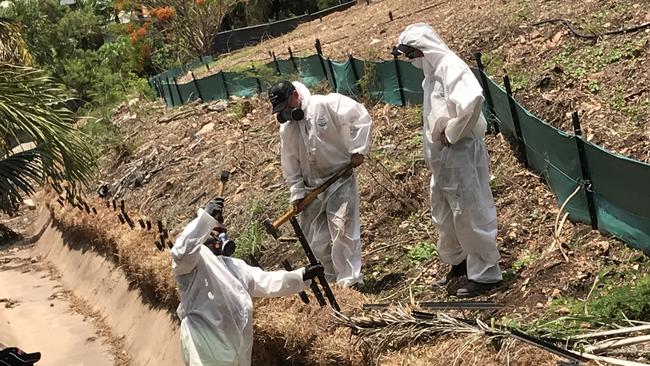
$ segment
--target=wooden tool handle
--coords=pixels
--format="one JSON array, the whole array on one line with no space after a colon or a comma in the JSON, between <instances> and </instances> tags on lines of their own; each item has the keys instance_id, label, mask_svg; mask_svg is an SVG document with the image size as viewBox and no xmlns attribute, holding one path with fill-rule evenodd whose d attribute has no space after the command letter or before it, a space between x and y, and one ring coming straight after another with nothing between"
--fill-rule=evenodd
<instances>
[{"instance_id":1,"label":"wooden tool handle","mask_svg":"<svg viewBox=\"0 0 650 366\"><path fill-rule=\"evenodd\" d=\"M280 227L282 225L299 212L293 208L293 207L289 210L279 218L273 222L273 226L276 228Z\"/></svg>"},{"instance_id":2,"label":"wooden tool handle","mask_svg":"<svg viewBox=\"0 0 650 366\"><path fill-rule=\"evenodd\" d=\"M352 169L352 165L350 164L340 170L326 181L326 182L317 187L301 200L297 206L290 209L278 219L274 221L273 226L277 228L286 222L292 217L297 214L303 211L305 207L315 200L318 195L323 192L336 181L342 176Z\"/></svg>"}]
</instances>

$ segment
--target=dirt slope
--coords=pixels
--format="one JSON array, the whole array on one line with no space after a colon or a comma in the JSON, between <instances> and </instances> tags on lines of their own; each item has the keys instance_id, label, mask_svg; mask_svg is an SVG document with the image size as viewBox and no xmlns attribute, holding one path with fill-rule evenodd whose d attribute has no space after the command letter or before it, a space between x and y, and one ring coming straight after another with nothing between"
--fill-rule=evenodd
<instances>
[{"instance_id":1,"label":"dirt slope","mask_svg":"<svg viewBox=\"0 0 650 366\"><path fill-rule=\"evenodd\" d=\"M268 62L268 49L283 53L289 45L298 53L311 54L314 38L321 38L326 55L340 59L351 50L360 58L385 57L403 27L418 20L430 22L459 54L470 62L475 51L483 51L490 75L501 76L505 67L512 77L518 100L557 127L568 129L568 113L580 109L588 139L642 160L648 159L649 135L648 73L649 45L647 31L603 38L594 44L575 38L561 25L531 26L538 20L561 17L572 20L580 30L599 32L646 22L650 5L639 1L493 1L439 2L386 0L356 7L304 25L289 34L223 57L216 68L248 67L250 60ZM199 206L218 192L217 178L223 168L233 173L226 190L228 224L243 256L252 252L266 268L277 268L280 258L291 258L297 266L303 260L297 247L277 247L257 224L263 217L277 217L287 206L287 193L279 167L278 127L264 100L232 101L226 106L188 106L166 111L161 104L136 101L122 106L114 119L127 140L106 156L100 176L125 203L132 217L163 221L172 239ZM498 242L508 279L502 289L486 298L505 303L504 311L480 315L522 325L538 319L553 319L574 311L561 305L567 300L588 299L592 291L616 287L647 275L646 257L614 239L602 235L581 224L557 225L558 203L540 179L520 166L503 137L487 136L493 179L491 183L499 216ZM362 214L363 269L367 282L364 297L341 295L350 300L350 312L358 312L360 302L417 301L447 298L444 289L430 287L433 279L446 272L435 256L436 233L430 222L428 207L428 173L422 160L419 109L367 104L374 120L373 151L358 172ZM302 312L295 298L261 304L264 316L257 318L258 342L281 344L280 358L316 364L355 364L359 355L340 344L348 335L332 337L317 346L319 359L307 358L300 337L305 330L300 320L326 318L311 312L289 319L282 311ZM463 363L504 364L508 354L498 354L492 346L474 343L470 352L464 352L468 339L451 337L433 345L386 355L381 364L458 364ZM176 297L165 256L145 257L115 246L109 250L116 250L136 282L155 286L157 296L166 302ZM153 247L154 236L120 225L117 217L107 216L98 223L84 221L67 212L70 225L89 225L127 243ZM546 354L517 347L517 354L530 352L532 358L521 357L521 364L551 364L554 359ZM99 200L88 200L104 210L102 215L111 215ZM397 19L389 23L389 9ZM323 324L326 334L332 330Z\"/></svg>"},{"instance_id":2,"label":"dirt slope","mask_svg":"<svg viewBox=\"0 0 650 366\"><path fill-rule=\"evenodd\" d=\"M572 132L571 113L578 110L582 115L584 131L590 141L645 162L650 161L650 28L629 34L608 36L595 40L577 38L562 24L533 25L542 20L563 18L571 21L579 32L585 34L598 34L650 23L650 2L637 0L591 1L574 2L537 0L474 0L464 1L384 0L356 6L347 11L333 14L322 19L300 25L295 31L253 47L247 48L222 56L211 69L215 71L248 68L251 61L270 62L269 51L273 51L281 58L288 58L287 47L291 47L295 54L310 55L315 53L314 44L316 37L322 41L324 54L335 60L346 60L349 53L360 59L390 59L389 51L406 25L416 22L426 22L432 25L454 51L474 66L474 53L483 51L489 75L500 80L506 69L511 76L516 96L527 108L559 128ZM393 13L394 21L390 21L388 12ZM203 76L205 67L196 71Z\"/></svg>"},{"instance_id":3,"label":"dirt slope","mask_svg":"<svg viewBox=\"0 0 650 366\"><path fill-rule=\"evenodd\" d=\"M265 217L276 218L287 208L288 193L282 180L279 164L278 127L274 117L268 114L265 99L237 100L226 104L195 105L166 110L158 103L134 101L121 107L114 121L128 138L116 153L106 155L101 176L124 202L132 220L162 220L172 239L201 205L218 192L218 177L223 168L233 173L225 191L227 223L239 246L238 255L245 257L252 252L266 268L278 268L282 258L291 258L295 266L305 262L298 247L277 246L258 224ZM564 299L586 298L597 276L619 280L616 273L601 274L602 269L615 262L621 281L628 280L627 273L642 276L647 272L644 255L581 224L564 223L558 237L554 237L558 210L555 198L535 175L527 171L517 162L507 141L501 137L488 136L486 140L490 153L493 178L491 184L495 196L499 218L498 243L503 257L502 268L507 271L507 280L502 289L486 298L504 303L505 310L480 316L501 318L506 322L528 323L540 318L554 318L566 314L568 310L556 304ZM348 310L357 313L362 302L403 302L446 299L446 290L430 286L432 281L447 271L435 256L436 233L430 222L428 207L428 173L422 160L419 113L418 109L376 105L369 107L374 121L373 150L365 164L358 169L362 219L363 271L366 277L365 298L356 298ZM66 209L61 219L71 228L79 226L88 230L106 230L107 236L125 244L109 244L107 250L117 252L123 267L141 285L152 287L161 301L172 304L177 297L166 254L148 255L154 247L155 235L120 224L115 212L90 192L88 202L100 210L101 221L77 209ZM304 344L296 340L289 344L282 334L304 334L305 329L298 320L275 324L288 307L301 314L301 304L293 298L258 307L265 317L257 319L259 337L277 351L277 343L288 345L284 352L302 354ZM342 338L337 336L318 346L321 364L340 363L345 357L331 355ZM488 348L479 359L499 364L503 355L491 354ZM455 353L452 358L479 357L474 354ZM539 357L552 363L553 358L542 352ZM452 337L449 344L466 341ZM423 350L422 358L432 351Z\"/></svg>"}]
</instances>

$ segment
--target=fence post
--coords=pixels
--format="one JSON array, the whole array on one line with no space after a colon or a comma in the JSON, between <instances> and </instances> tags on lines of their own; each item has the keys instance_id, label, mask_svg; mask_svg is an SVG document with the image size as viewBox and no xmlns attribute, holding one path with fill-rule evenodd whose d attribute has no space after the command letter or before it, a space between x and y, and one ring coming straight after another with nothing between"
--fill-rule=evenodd
<instances>
[{"instance_id":1,"label":"fence post","mask_svg":"<svg viewBox=\"0 0 650 366\"><path fill-rule=\"evenodd\" d=\"M156 95L156 97L159 97L159 92L157 88L153 79L154 78L148 78L148 81L150 88L154 89L154 91Z\"/></svg>"},{"instance_id":2,"label":"fence post","mask_svg":"<svg viewBox=\"0 0 650 366\"><path fill-rule=\"evenodd\" d=\"M252 71L255 75L255 78L258 90L258 94L262 94L262 88L260 80L256 69L253 63L251 66Z\"/></svg>"},{"instance_id":3,"label":"fence post","mask_svg":"<svg viewBox=\"0 0 650 366\"><path fill-rule=\"evenodd\" d=\"M394 55L394 63L396 71L397 78L400 95L401 101L401 105L405 107L406 104L403 87L400 70L399 63L397 56L398 55Z\"/></svg>"},{"instance_id":4,"label":"fence post","mask_svg":"<svg viewBox=\"0 0 650 366\"><path fill-rule=\"evenodd\" d=\"M205 101L199 88L197 81L193 72L191 70L190 72L192 77L193 83L197 93L198 97L203 101Z\"/></svg>"},{"instance_id":5,"label":"fence post","mask_svg":"<svg viewBox=\"0 0 650 366\"><path fill-rule=\"evenodd\" d=\"M169 91L171 103L173 108L175 105L174 99L173 97L173 93L171 87L171 83L169 78L165 78L167 79L167 86Z\"/></svg>"},{"instance_id":6,"label":"fence post","mask_svg":"<svg viewBox=\"0 0 650 366\"><path fill-rule=\"evenodd\" d=\"M176 77L173 77L174 82L177 93L179 97L180 103L180 105L183 105L184 103L182 97L177 81Z\"/></svg>"},{"instance_id":7,"label":"fence post","mask_svg":"<svg viewBox=\"0 0 650 366\"><path fill-rule=\"evenodd\" d=\"M223 83L224 90L226 94L226 99L228 99L230 98L230 94L228 88L223 70L220 71L222 81Z\"/></svg>"},{"instance_id":8,"label":"fence post","mask_svg":"<svg viewBox=\"0 0 650 366\"><path fill-rule=\"evenodd\" d=\"M584 188L586 196L591 224L592 229L598 230L598 221L591 180L590 171L588 164L584 147L584 142L582 138L582 134L579 116L577 112L574 112L572 116L572 120L581 169L582 177L582 184Z\"/></svg>"},{"instance_id":9,"label":"fence post","mask_svg":"<svg viewBox=\"0 0 650 366\"><path fill-rule=\"evenodd\" d=\"M355 87L358 88L359 76L354 64L354 59L352 55L353 54L348 54L349 60L355 81Z\"/></svg>"},{"instance_id":10,"label":"fence post","mask_svg":"<svg viewBox=\"0 0 650 366\"><path fill-rule=\"evenodd\" d=\"M162 93L161 92L160 84L158 80L154 78L153 81L153 85L156 92L157 97L159 98L163 97Z\"/></svg>"},{"instance_id":11,"label":"fence post","mask_svg":"<svg viewBox=\"0 0 650 366\"><path fill-rule=\"evenodd\" d=\"M317 37L315 44L315 46L323 72L324 78L326 80L328 79L327 75L327 71L323 60L322 49L320 40Z\"/></svg>"},{"instance_id":12,"label":"fence post","mask_svg":"<svg viewBox=\"0 0 650 366\"><path fill-rule=\"evenodd\" d=\"M293 55L292 51L290 47L288 47L289 56L295 71L297 72L299 71Z\"/></svg>"},{"instance_id":13,"label":"fence post","mask_svg":"<svg viewBox=\"0 0 650 366\"><path fill-rule=\"evenodd\" d=\"M332 62L330 58L327 59L330 72L332 79L334 90L336 92L338 92L338 88L336 79L334 71Z\"/></svg>"},{"instance_id":14,"label":"fence post","mask_svg":"<svg viewBox=\"0 0 650 366\"><path fill-rule=\"evenodd\" d=\"M389 18L391 22L394 21L394 17L393 16L392 11L389 11L388 16L389 14Z\"/></svg>"},{"instance_id":15,"label":"fence post","mask_svg":"<svg viewBox=\"0 0 650 366\"><path fill-rule=\"evenodd\" d=\"M508 75L504 75L504 83L506 91L508 97L508 101L510 109L510 113L515 127L516 136L518 143L518 148L520 157L523 163L526 168L530 168L526 152L526 148L521 129L520 123L516 109L516 102L512 95L511 84Z\"/></svg>"},{"instance_id":16,"label":"fence post","mask_svg":"<svg viewBox=\"0 0 650 366\"><path fill-rule=\"evenodd\" d=\"M494 106L490 91L488 85L488 81L486 76L484 72L484 67L482 63L482 56L480 52L475 54L475 57L479 71L480 76L479 80L482 85L491 115L496 117L496 114L494 110ZM493 128L496 135L500 132L498 124L495 120L494 122L488 125L488 128Z\"/></svg>"},{"instance_id":17,"label":"fence post","mask_svg":"<svg viewBox=\"0 0 650 366\"><path fill-rule=\"evenodd\" d=\"M279 67L279 64L277 60L276 56L274 52L272 52L272 56L275 64L278 75L280 76L282 75L281 71Z\"/></svg>"}]
</instances>

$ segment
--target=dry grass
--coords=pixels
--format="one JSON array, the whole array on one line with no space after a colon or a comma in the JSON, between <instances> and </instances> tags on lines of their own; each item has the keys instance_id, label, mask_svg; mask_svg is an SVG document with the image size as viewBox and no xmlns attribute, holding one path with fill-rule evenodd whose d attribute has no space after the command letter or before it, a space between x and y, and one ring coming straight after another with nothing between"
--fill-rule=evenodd
<instances>
[{"instance_id":1,"label":"dry grass","mask_svg":"<svg viewBox=\"0 0 650 366\"><path fill-rule=\"evenodd\" d=\"M282 258L290 258L296 267L305 261L298 246L280 247L254 225L265 217L276 218L287 206L287 190L281 178L277 126L265 100L252 98L244 108L242 100L232 100L225 112L204 112L163 124L157 123L163 113L138 113L152 104L143 103L122 108L116 120L136 147L130 156L106 156L101 179L112 185L135 171L149 177L139 186L125 184L118 199L123 198L130 216L135 222L142 217L153 221L154 230L149 232L120 225L115 212L90 192L86 201L98 210L98 215L89 215L69 206L62 209L50 195L56 223L69 238L87 244L79 249L93 248L118 263L137 287L155 295L159 303L174 311L178 298L168 255L155 250L155 221L163 220L172 240L198 207L218 192L217 178L224 167L234 172L226 188L226 218L231 237L242 247L255 242L257 255L265 269L277 269ZM448 269L433 256L416 263L408 253L422 243L435 244L436 232L431 225L428 209L428 173L421 155L420 117L417 109L379 105L369 108L373 118L373 151L358 173L362 220L363 270L367 281L366 296L350 290L336 290L338 300L347 316L360 312L362 302L441 300L447 298L445 289L431 288L431 282ZM513 318L524 323L549 312L552 302L561 297L585 297L598 270L607 261L618 261L621 270L629 269L642 255L580 224L566 223L559 239L567 249L568 263L557 250L543 256L555 238L554 219L558 212L556 198L535 175L525 170L514 158L509 144L501 137L488 136L486 140L490 153L494 178L492 182L499 218L498 244L503 257L502 268L512 270L513 276L502 289L485 298L505 303L505 310L492 316ZM260 366L284 363L326 365L343 364L354 365L363 361L363 349L354 348L356 338L344 329L335 329L326 309L303 305L294 297L257 301L255 310L256 358ZM383 364L397 364L399 357L411 359L437 354L440 360L429 364L467 363L504 364L505 356L480 343L473 343L470 351L451 353L467 340L438 336L436 343L412 353L397 351L377 356ZM514 359L542 360L542 356L517 345ZM213 130L196 133L209 123L214 123ZM136 118L127 122L123 117L134 113Z\"/></svg>"}]
</instances>

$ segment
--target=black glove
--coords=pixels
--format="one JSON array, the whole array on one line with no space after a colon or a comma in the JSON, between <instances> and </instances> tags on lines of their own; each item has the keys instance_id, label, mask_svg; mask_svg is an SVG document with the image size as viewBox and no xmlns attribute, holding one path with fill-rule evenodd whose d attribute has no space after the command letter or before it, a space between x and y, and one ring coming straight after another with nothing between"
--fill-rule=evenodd
<instances>
[{"instance_id":1,"label":"black glove","mask_svg":"<svg viewBox=\"0 0 650 366\"><path fill-rule=\"evenodd\" d=\"M315 265L309 265L304 268L303 277L303 281L311 280L312 279L324 273L324 269L322 265L322 264L319 263Z\"/></svg>"},{"instance_id":2,"label":"black glove","mask_svg":"<svg viewBox=\"0 0 650 366\"><path fill-rule=\"evenodd\" d=\"M216 197L209 201L205 206L204 210L219 222L222 223L223 221L223 217L224 199L220 197Z\"/></svg>"}]
</instances>

